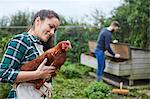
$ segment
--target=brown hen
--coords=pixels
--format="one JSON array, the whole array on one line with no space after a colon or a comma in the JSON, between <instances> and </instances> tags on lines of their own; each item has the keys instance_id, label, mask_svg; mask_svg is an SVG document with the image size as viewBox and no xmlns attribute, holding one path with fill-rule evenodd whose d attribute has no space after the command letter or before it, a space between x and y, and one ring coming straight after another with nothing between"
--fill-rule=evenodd
<instances>
[{"instance_id":1,"label":"brown hen","mask_svg":"<svg viewBox=\"0 0 150 99\"><path fill-rule=\"evenodd\" d=\"M66 59L66 52L67 52L70 47L71 49L71 45L70 41L66 40L68 41L63 41L59 42L56 46L48 50L44 53L35 59L21 66L21 70L24 71L32 71L37 70L37 69L41 63L42 63L45 58L47 58L47 61L46 66L55 66L57 70L61 68L61 67L64 63ZM41 86L45 83L46 79L39 79L30 81L27 82L34 83L36 88L36 89L40 89ZM57 75L55 74L50 75L53 76L53 77Z\"/></svg>"}]
</instances>

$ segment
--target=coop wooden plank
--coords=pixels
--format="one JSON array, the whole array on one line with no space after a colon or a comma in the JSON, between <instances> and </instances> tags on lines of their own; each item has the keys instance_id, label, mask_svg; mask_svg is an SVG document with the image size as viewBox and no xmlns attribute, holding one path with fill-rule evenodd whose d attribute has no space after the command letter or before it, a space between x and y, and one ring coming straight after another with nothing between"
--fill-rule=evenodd
<instances>
[{"instance_id":1,"label":"coop wooden plank","mask_svg":"<svg viewBox=\"0 0 150 99\"><path fill-rule=\"evenodd\" d=\"M81 61L80 59L81 63L82 64L92 67L96 69L97 67L97 62L96 58L93 57L85 54L81 54ZM122 70L126 69L130 69L131 64L125 64L129 62L124 62L126 63L122 62L118 63L114 62L110 62L106 60L106 66L111 67L113 69Z\"/></svg>"},{"instance_id":2,"label":"coop wooden plank","mask_svg":"<svg viewBox=\"0 0 150 99\"><path fill-rule=\"evenodd\" d=\"M132 59L137 59L135 58L140 59L150 59L150 54L132 54Z\"/></svg>"},{"instance_id":3,"label":"coop wooden plank","mask_svg":"<svg viewBox=\"0 0 150 99\"><path fill-rule=\"evenodd\" d=\"M121 64L117 63L108 62L106 60L106 69L109 69L113 70L115 72L121 72L119 73L123 72L130 71L132 65L130 64L122 64L120 63ZM108 70L106 70L106 71L107 71Z\"/></svg>"},{"instance_id":4,"label":"coop wooden plank","mask_svg":"<svg viewBox=\"0 0 150 99\"><path fill-rule=\"evenodd\" d=\"M119 70L127 70L131 69L131 66L133 65L129 64L120 64Z\"/></svg>"},{"instance_id":5,"label":"coop wooden plank","mask_svg":"<svg viewBox=\"0 0 150 99\"><path fill-rule=\"evenodd\" d=\"M142 75L144 73L150 73L150 67L149 67L150 65L148 64L143 65L143 67L139 64L135 63L137 64L128 64L131 62L123 62L125 63L120 62L118 63L106 61L106 67L104 71L108 73L115 74L113 75L121 76L140 74ZM82 54L81 57L81 64L83 64L92 68L95 68L96 70L97 66L97 62L96 58L93 57L85 54Z\"/></svg>"},{"instance_id":6,"label":"coop wooden plank","mask_svg":"<svg viewBox=\"0 0 150 99\"><path fill-rule=\"evenodd\" d=\"M129 75L129 79L135 80L142 79L150 79L150 73L144 73L142 74L132 74L130 77Z\"/></svg>"},{"instance_id":7,"label":"coop wooden plank","mask_svg":"<svg viewBox=\"0 0 150 99\"><path fill-rule=\"evenodd\" d=\"M135 49L131 49L131 51L133 55L136 54L143 54L148 55L146 54L150 55L150 51L140 50Z\"/></svg>"},{"instance_id":8,"label":"coop wooden plank","mask_svg":"<svg viewBox=\"0 0 150 99\"><path fill-rule=\"evenodd\" d=\"M106 66L111 67L114 69L121 70L126 70L130 69L132 65L131 64L130 62L122 62L116 63L118 62L112 62L106 61Z\"/></svg>"},{"instance_id":9,"label":"coop wooden plank","mask_svg":"<svg viewBox=\"0 0 150 99\"><path fill-rule=\"evenodd\" d=\"M91 67L96 69L97 67L97 62L96 58L93 57L85 54L81 54L80 61L81 64Z\"/></svg>"},{"instance_id":10,"label":"coop wooden plank","mask_svg":"<svg viewBox=\"0 0 150 99\"><path fill-rule=\"evenodd\" d=\"M106 61L106 67L104 71L118 76L125 76L130 74L130 70L131 64L127 65L129 64L124 64L129 62L124 62L126 63L122 62L118 63ZM81 60L80 58L81 64L82 64L92 68L95 68L96 70L97 66L97 62L96 58L93 57L85 54L81 54Z\"/></svg>"},{"instance_id":11,"label":"coop wooden plank","mask_svg":"<svg viewBox=\"0 0 150 99\"><path fill-rule=\"evenodd\" d=\"M150 59L150 51L140 50L131 49L131 54L132 52L131 56L132 54L132 59L137 58L141 58L146 59L144 58Z\"/></svg>"},{"instance_id":12,"label":"coop wooden plank","mask_svg":"<svg viewBox=\"0 0 150 99\"><path fill-rule=\"evenodd\" d=\"M132 74L141 74L142 75L144 73L149 73L150 76L150 69L132 69Z\"/></svg>"},{"instance_id":13,"label":"coop wooden plank","mask_svg":"<svg viewBox=\"0 0 150 99\"><path fill-rule=\"evenodd\" d=\"M130 49L128 45L123 43L119 43L113 44L114 43L110 44L111 47L114 53L116 53L120 54L120 58L125 59L130 59ZM108 56L112 56L107 52L106 50L106 55Z\"/></svg>"},{"instance_id":14,"label":"coop wooden plank","mask_svg":"<svg viewBox=\"0 0 150 99\"><path fill-rule=\"evenodd\" d=\"M104 71L108 73L113 74L119 76L125 76L130 74L130 69L131 65L124 64L112 62L107 62L106 60L106 67ZM122 69L122 67L123 67L123 68Z\"/></svg>"},{"instance_id":15,"label":"coop wooden plank","mask_svg":"<svg viewBox=\"0 0 150 99\"><path fill-rule=\"evenodd\" d=\"M150 59L132 59L132 64L137 63L139 63L144 64L142 63L146 64L144 63L150 64Z\"/></svg>"},{"instance_id":16,"label":"coop wooden plank","mask_svg":"<svg viewBox=\"0 0 150 99\"><path fill-rule=\"evenodd\" d=\"M101 78L108 83L118 87L120 87L120 83L106 77ZM122 87L124 88L124 84Z\"/></svg>"},{"instance_id":17,"label":"coop wooden plank","mask_svg":"<svg viewBox=\"0 0 150 99\"><path fill-rule=\"evenodd\" d=\"M112 49L115 53L119 53L120 54L120 58L125 59L130 59L130 49L128 45L124 43L119 43L113 44L112 42L110 45ZM88 45L89 45L90 52L93 52L95 47L96 47L96 42L94 41L88 41ZM106 50L106 55L108 56L112 56L107 52Z\"/></svg>"},{"instance_id":18,"label":"coop wooden plank","mask_svg":"<svg viewBox=\"0 0 150 99\"><path fill-rule=\"evenodd\" d=\"M105 67L104 72L112 74L119 76L120 76L119 71L117 69L113 69L106 66L106 69Z\"/></svg>"},{"instance_id":19,"label":"coop wooden plank","mask_svg":"<svg viewBox=\"0 0 150 99\"><path fill-rule=\"evenodd\" d=\"M121 71L116 69L112 69L111 67L108 68L107 66L104 71L107 73L108 73L118 76L126 76L130 75L130 70L123 70Z\"/></svg>"},{"instance_id":20,"label":"coop wooden plank","mask_svg":"<svg viewBox=\"0 0 150 99\"><path fill-rule=\"evenodd\" d=\"M129 78L124 79L121 77L115 76L111 76L111 75L107 73L107 77L106 75L103 76L103 80L110 84L114 85L115 86L119 87L119 84L121 80L124 84L123 83L123 88L132 89L137 89L146 88L150 88L150 85L149 84L145 85L135 85L135 84L132 86L128 85L128 82ZM137 79L132 79L135 80ZM118 80L117 81L117 79L118 79Z\"/></svg>"},{"instance_id":21,"label":"coop wooden plank","mask_svg":"<svg viewBox=\"0 0 150 99\"><path fill-rule=\"evenodd\" d=\"M128 86L126 87L125 85L125 88L130 89L145 89L150 88L150 85L148 84L146 85L140 85L132 86Z\"/></svg>"},{"instance_id":22,"label":"coop wooden plank","mask_svg":"<svg viewBox=\"0 0 150 99\"><path fill-rule=\"evenodd\" d=\"M133 63L131 69L150 69L150 64L146 63Z\"/></svg>"}]
</instances>

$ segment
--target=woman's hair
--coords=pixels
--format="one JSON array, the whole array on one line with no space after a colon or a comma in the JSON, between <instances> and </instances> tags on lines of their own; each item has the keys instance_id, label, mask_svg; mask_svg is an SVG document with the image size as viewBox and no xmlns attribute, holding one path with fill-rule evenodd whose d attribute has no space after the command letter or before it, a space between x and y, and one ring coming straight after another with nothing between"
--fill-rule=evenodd
<instances>
[{"instance_id":1,"label":"woman's hair","mask_svg":"<svg viewBox=\"0 0 150 99\"><path fill-rule=\"evenodd\" d=\"M59 15L55 12L52 10L47 10L43 9L45 10L41 10L36 13L32 18L32 25L34 25L34 22L37 17L40 17L41 20L44 20L45 18L49 18L49 19L54 17L58 19L59 20L60 20Z\"/></svg>"},{"instance_id":2,"label":"woman's hair","mask_svg":"<svg viewBox=\"0 0 150 99\"><path fill-rule=\"evenodd\" d=\"M55 12L52 10L47 10L43 9L45 10L41 10L34 14L34 16L33 16L31 21L32 23L32 24L27 30L27 31L32 28L34 28L34 23L37 17L40 17L41 20L45 20L43 19L48 18L50 19L54 17L58 19L60 21L59 15ZM43 46L44 46L43 50L45 51L52 47L53 45L53 37L50 37L48 41L46 42L42 42Z\"/></svg>"}]
</instances>

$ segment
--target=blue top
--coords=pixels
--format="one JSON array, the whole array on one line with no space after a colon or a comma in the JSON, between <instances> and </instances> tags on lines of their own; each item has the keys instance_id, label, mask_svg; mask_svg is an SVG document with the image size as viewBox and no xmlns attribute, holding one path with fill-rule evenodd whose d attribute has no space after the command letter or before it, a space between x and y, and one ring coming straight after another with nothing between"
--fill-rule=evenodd
<instances>
[{"instance_id":1,"label":"blue top","mask_svg":"<svg viewBox=\"0 0 150 99\"><path fill-rule=\"evenodd\" d=\"M110 32L107 28L103 28L100 32L98 37L96 46L95 51L98 50L103 50L103 51L107 50L110 54L114 56L115 54L112 50L110 46L110 44L112 40L111 35L111 30Z\"/></svg>"}]
</instances>

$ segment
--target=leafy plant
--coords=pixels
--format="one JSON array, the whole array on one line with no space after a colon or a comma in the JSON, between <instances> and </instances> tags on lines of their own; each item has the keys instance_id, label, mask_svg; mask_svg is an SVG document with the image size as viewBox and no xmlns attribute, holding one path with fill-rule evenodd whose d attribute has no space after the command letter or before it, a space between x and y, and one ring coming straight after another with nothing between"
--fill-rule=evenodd
<instances>
[{"instance_id":1,"label":"leafy plant","mask_svg":"<svg viewBox=\"0 0 150 99\"><path fill-rule=\"evenodd\" d=\"M102 82L92 82L85 90L85 94L88 98L93 99L103 99L108 96L109 92L110 94L111 87L106 84Z\"/></svg>"},{"instance_id":2,"label":"leafy plant","mask_svg":"<svg viewBox=\"0 0 150 99\"><path fill-rule=\"evenodd\" d=\"M4 99L8 96L8 92L11 88L11 85L9 84L2 84L1 82L0 87L0 99Z\"/></svg>"},{"instance_id":3,"label":"leafy plant","mask_svg":"<svg viewBox=\"0 0 150 99\"><path fill-rule=\"evenodd\" d=\"M81 77L87 73L89 70L90 72L90 69L81 65L77 64L71 64L70 62L70 65L67 61L65 65L64 63L64 67L63 65L60 71L66 78L77 78Z\"/></svg>"},{"instance_id":4,"label":"leafy plant","mask_svg":"<svg viewBox=\"0 0 150 99\"><path fill-rule=\"evenodd\" d=\"M0 61L6 49L6 46L9 40L12 36L13 35L7 34L2 34L4 33L0 34Z\"/></svg>"}]
</instances>

